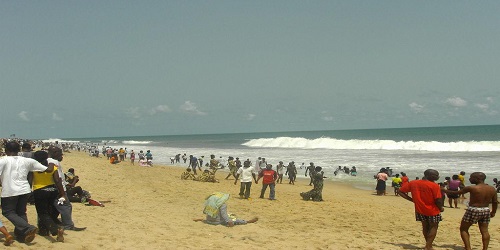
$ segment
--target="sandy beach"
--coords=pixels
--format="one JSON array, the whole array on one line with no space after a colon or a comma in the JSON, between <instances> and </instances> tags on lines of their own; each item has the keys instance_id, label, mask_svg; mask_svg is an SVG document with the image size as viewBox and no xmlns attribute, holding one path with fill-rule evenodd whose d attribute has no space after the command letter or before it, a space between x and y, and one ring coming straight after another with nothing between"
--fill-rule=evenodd
<instances>
[{"instance_id":1,"label":"sandy beach","mask_svg":"<svg viewBox=\"0 0 500 250\"><path fill-rule=\"evenodd\" d=\"M65 170L73 167L80 178L80 186L89 191L94 199L107 202L104 207L88 206L73 202L73 219L77 227L88 227L84 232L67 231L64 243L53 242L50 237L37 236L31 244L15 242L10 249L230 249L421 249L424 245L420 223L415 221L413 204L399 197L395 197L389 186L387 196L377 196L371 191L358 189L345 185L326 181L323 193L324 202L308 202L300 199L299 192L311 190L308 181L299 179L295 185L289 185L286 179L276 187L276 200L258 199L262 183L252 185L251 201L238 198L239 184L234 185L234 179L224 180L226 172L217 172L220 183L204 183L193 181L184 181L179 178L184 168L167 166L141 167L131 165L128 161L113 165L103 158L90 157L82 152L65 153L62 164ZM214 191L228 192L231 196L228 202L228 211L243 219L260 218L257 223L234 227L214 226L192 221L193 218L204 218L202 212L204 199ZM461 204L459 209L445 208L435 242L434 249L463 249L458 227L466 205ZM490 249L500 249L500 224L498 218L493 218L490 225L491 242ZM476 225L470 231L473 248L478 250L481 246L480 234ZM34 206L28 206L29 221L36 226L36 212ZM12 224L3 216L2 221L11 233L14 229Z\"/></svg>"}]
</instances>

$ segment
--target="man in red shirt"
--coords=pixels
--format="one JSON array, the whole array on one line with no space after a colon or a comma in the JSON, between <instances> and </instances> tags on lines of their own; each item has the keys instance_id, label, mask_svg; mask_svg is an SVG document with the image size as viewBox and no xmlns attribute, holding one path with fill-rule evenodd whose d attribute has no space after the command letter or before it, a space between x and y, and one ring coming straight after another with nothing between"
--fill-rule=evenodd
<instances>
[{"instance_id":1,"label":"man in red shirt","mask_svg":"<svg viewBox=\"0 0 500 250\"><path fill-rule=\"evenodd\" d=\"M267 164L265 169L260 172L256 181L256 185L261 178L263 178L263 184L261 192L260 198L264 198L264 194L268 186L270 187L270 192L269 199L271 200L275 200L275 182L277 179L277 172L272 169L272 165L271 164Z\"/></svg>"},{"instance_id":2,"label":"man in red shirt","mask_svg":"<svg viewBox=\"0 0 500 250\"><path fill-rule=\"evenodd\" d=\"M426 241L425 249L432 249L432 244L436 236L439 223L442 219L440 212L444 211L441 192L439 185L434 182L439 179L439 172L432 169L427 169L424 173L424 179L412 181L403 185L398 191L400 196L414 203L415 209L416 221L421 221L423 230L423 234ZM411 192L411 197L406 193Z\"/></svg>"}]
</instances>

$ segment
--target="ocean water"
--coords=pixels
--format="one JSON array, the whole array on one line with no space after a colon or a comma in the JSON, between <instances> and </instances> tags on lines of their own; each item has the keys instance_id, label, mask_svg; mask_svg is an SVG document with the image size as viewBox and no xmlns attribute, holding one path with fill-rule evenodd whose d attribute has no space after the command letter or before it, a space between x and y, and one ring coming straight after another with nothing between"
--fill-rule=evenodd
<instances>
[{"instance_id":1,"label":"ocean water","mask_svg":"<svg viewBox=\"0 0 500 250\"><path fill-rule=\"evenodd\" d=\"M226 160L228 156L238 157L242 160L249 159L254 163L258 157L263 157L274 166L280 161L286 163L294 161L299 172L298 177L305 178L303 169L299 168L303 162L306 166L311 162L323 168L328 181L350 183L359 188L372 188L375 184L374 176L380 168L389 167L396 173L404 172L412 179L423 176L424 170L431 168L439 170L442 182L445 177L465 171L467 175L478 170L487 174L487 183L492 183L492 178L500 178L500 125L483 126L440 127L384 129L314 131L258 133L192 135L160 136L144 136L97 138L51 138L46 141L75 142L89 145L108 146L115 148L125 147L128 151L151 150L155 164L170 165L170 158L177 154L193 155L199 158L204 155L204 162L209 162L211 153ZM356 167L359 175L355 177L344 174L333 175L338 166ZM187 167L182 162L178 167Z\"/></svg>"}]
</instances>

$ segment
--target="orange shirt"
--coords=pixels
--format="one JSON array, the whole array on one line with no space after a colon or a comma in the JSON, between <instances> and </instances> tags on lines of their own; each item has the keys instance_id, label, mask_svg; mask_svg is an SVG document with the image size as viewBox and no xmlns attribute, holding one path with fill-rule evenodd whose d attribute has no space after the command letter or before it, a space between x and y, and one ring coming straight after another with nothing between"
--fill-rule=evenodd
<instances>
[{"instance_id":1,"label":"orange shirt","mask_svg":"<svg viewBox=\"0 0 500 250\"><path fill-rule=\"evenodd\" d=\"M400 189L400 191L405 193L410 192L413 200L416 212L422 215L429 216L433 216L437 215L441 212L435 203L435 200L442 197L441 192L439 185L433 182L425 180L415 180L410 182L403 185Z\"/></svg>"},{"instance_id":2,"label":"orange shirt","mask_svg":"<svg viewBox=\"0 0 500 250\"><path fill-rule=\"evenodd\" d=\"M115 160L115 158L113 155L110 159L110 163L113 164Z\"/></svg>"}]
</instances>

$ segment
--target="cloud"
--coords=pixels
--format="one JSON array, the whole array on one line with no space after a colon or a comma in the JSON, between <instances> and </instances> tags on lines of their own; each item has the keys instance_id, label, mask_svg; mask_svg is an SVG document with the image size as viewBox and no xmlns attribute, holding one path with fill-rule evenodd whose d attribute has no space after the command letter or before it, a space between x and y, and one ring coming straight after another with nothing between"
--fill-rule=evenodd
<instances>
[{"instance_id":1,"label":"cloud","mask_svg":"<svg viewBox=\"0 0 500 250\"><path fill-rule=\"evenodd\" d=\"M423 111L424 107L424 106L419 104L415 102L410 103L409 105L411 109L414 113L421 113Z\"/></svg>"},{"instance_id":2,"label":"cloud","mask_svg":"<svg viewBox=\"0 0 500 250\"><path fill-rule=\"evenodd\" d=\"M194 114L197 115L207 115L207 113L200 111L196 106L196 104L190 101L186 101L185 103L180 106L181 111L188 113Z\"/></svg>"},{"instance_id":3,"label":"cloud","mask_svg":"<svg viewBox=\"0 0 500 250\"><path fill-rule=\"evenodd\" d=\"M323 116L321 119L325 121L332 121L335 119L331 116Z\"/></svg>"},{"instance_id":4,"label":"cloud","mask_svg":"<svg viewBox=\"0 0 500 250\"><path fill-rule=\"evenodd\" d=\"M246 120L250 121L254 119L256 116L255 114L249 114L246 116Z\"/></svg>"},{"instance_id":5,"label":"cloud","mask_svg":"<svg viewBox=\"0 0 500 250\"><path fill-rule=\"evenodd\" d=\"M52 113L52 120L58 121L62 121L64 119L55 113Z\"/></svg>"},{"instance_id":6,"label":"cloud","mask_svg":"<svg viewBox=\"0 0 500 250\"><path fill-rule=\"evenodd\" d=\"M474 106L479 109L485 113L489 114L490 115L496 115L498 112L494 110L491 110L489 105L487 104L476 103Z\"/></svg>"},{"instance_id":7,"label":"cloud","mask_svg":"<svg viewBox=\"0 0 500 250\"><path fill-rule=\"evenodd\" d=\"M166 105L159 105L155 107L150 110L149 113L151 115L153 115L157 113L164 113L171 112L171 109Z\"/></svg>"},{"instance_id":8,"label":"cloud","mask_svg":"<svg viewBox=\"0 0 500 250\"><path fill-rule=\"evenodd\" d=\"M125 110L126 115L135 119L137 119L141 118L141 112L139 111L139 107L131 107Z\"/></svg>"},{"instance_id":9,"label":"cloud","mask_svg":"<svg viewBox=\"0 0 500 250\"><path fill-rule=\"evenodd\" d=\"M467 106L467 101L459 97L451 97L453 98L449 98L444 102L447 104L457 108L459 107L463 107Z\"/></svg>"},{"instance_id":10,"label":"cloud","mask_svg":"<svg viewBox=\"0 0 500 250\"><path fill-rule=\"evenodd\" d=\"M28 112L24 111L21 111L18 115L18 117L25 121L30 121L29 117L27 116Z\"/></svg>"}]
</instances>

